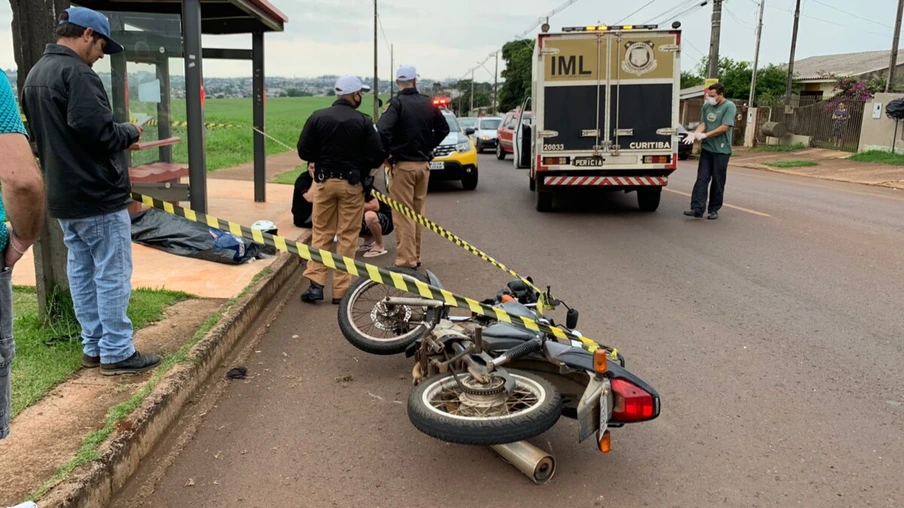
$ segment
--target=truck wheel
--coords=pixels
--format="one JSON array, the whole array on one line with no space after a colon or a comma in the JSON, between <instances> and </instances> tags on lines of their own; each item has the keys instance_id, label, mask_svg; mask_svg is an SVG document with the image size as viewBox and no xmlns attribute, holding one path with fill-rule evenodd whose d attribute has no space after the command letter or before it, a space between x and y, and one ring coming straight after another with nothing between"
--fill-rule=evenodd
<instances>
[{"instance_id":1,"label":"truck wheel","mask_svg":"<svg viewBox=\"0 0 904 508\"><path fill-rule=\"evenodd\" d=\"M496 152L496 156L497 160L504 160L506 156L506 155L501 145L501 143L497 143Z\"/></svg>"},{"instance_id":2,"label":"truck wheel","mask_svg":"<svg viewBox=\"0 0 904 508\"><path fill-rule=\"evenodd\" d=\"M529 189L532 191L536 191L536 180L533 178L529 178Z\"/></svg>"},{"instance_id":3,"label":"truck wheel","mask_svg":"<svg viewBox=\"0 0 904 508\"><path fill-rule=\"evenodd\" d=\"M641 210L651 212L657 210L660 203L662 191L662 187L658 187L653 190L638 190L637 195L638 205Z\"/></svg>"},{"instance_id":4,"label":"truck wheel","mask_svg":"<svg viewBox=\"0 0 904 508\"><path fill-rule=\"evenodd\" d=\"M552 211L553 205L553 193L550 191L542 191L538 190L535 192L536 196L536 210L540 212L548 212Z\"/></svg>"},{"instance_id":5,"label":"truck wheel","mask_svg":"<svg viewBox=\"0 0 904 508\"><path fill-rule=\"evenodd\" d=\"M463 175L461 180L461 184L464 190L475 190L477 186L478 182L478 174L476 168L472 173Z\"/></svg>"}]
</instances>

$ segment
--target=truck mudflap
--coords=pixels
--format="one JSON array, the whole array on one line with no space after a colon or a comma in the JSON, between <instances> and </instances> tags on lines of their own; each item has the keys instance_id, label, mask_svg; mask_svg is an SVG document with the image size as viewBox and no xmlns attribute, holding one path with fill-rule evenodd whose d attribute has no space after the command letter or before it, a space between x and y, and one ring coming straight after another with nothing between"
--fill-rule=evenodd
<instances>
[{"instance_id":1,"label":"truck mudflap","mask_svg":"<svg viewBox=\"0 0 904 508\"><path fill-rule=\"evenodd\" d=\"M668 182L668 177L664 176L546 176L541 173L542 185L558 187L565 186L615 186L619 187L666 186Z\"/></svg>"}]
</instances>

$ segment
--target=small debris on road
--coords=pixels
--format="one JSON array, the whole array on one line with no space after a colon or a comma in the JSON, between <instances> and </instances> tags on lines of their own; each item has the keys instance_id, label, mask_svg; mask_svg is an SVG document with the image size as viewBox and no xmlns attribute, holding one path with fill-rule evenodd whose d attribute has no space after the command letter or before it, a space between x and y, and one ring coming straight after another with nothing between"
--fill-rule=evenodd
<instances>
[{"instance_id":1,"label":"small debris on road","mask_svg":"<svg viewBox=\"0 0 904 508\"><path fill-rule=\"evenodd\" d=\"M184 486L187 487L191 487L195 486L195 482L194 479L191 478L190 477Z\"/></svg>"},{"instance_id":2,"label":"small debris on road","mask_svg":"<svg viewBox=\"0 0 904 508\"><path fill-rule=\"evenodd\" d=\"M247 368L243 366L239 366L232 369L227 372L227 377L231 379L245 379L247 374Z\"/></svg>"},{"instance_id":3,"label":"small debris on road","mask_svg":"<svg viewBox=\"0 0 904 508\"><path fill-rule=\"evenodd\" d=\"M336 377L335 380L338 383L348 383L354 381L354 377L351 375L343 375L345 376Z\"/></svg>"}]
</instances>

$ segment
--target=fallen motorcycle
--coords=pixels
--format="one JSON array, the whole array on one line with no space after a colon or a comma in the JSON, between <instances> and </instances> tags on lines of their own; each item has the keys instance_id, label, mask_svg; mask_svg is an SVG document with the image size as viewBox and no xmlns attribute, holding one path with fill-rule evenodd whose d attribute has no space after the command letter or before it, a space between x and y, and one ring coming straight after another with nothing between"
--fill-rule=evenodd
<instances>
[{"instance_id":1,"label":"fallen motorcycle","mask_svg":"<svg viewBox=\"0 0 904 508\"><path fill-rule=\"evenodd\" d=\"M602 347L591 353L578 341L562 341L544 333L527 331L480 315L450 316L450 307L443 301L414 297L391 286L361 278L355 282L340 302L338 317L343 336L358 349L375 354L404 354L415 359L412 375L415 386L408 399L408 416L414 426L429 436L451 443L494 446L515 443L537 436L552 427L562 415L580 421L580 443L595 433L600 452L610 451L610 429L657 418L660 413L660 396L651 386L625 368L624 358ZM569 308L564 328L536 311L540 295L519 279L510 283L493 298L482 302L500 308L512 316L521 316L580 335L576 329L579 313L565 304L546 295L546 304ZM435 275L392 266L390 270L442 289L441 283Z\"/></svg>"}]
</instances>

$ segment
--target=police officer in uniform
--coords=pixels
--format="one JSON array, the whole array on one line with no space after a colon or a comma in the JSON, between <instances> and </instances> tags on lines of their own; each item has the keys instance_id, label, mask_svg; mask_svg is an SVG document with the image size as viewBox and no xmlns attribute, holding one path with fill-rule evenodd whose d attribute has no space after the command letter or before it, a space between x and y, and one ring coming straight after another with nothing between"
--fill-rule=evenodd
<instances>
[{"instance_id":1,"label":"police officer in uniform","mask_svg":"<svg viewBox=\"0 0 904 508\"><path fill-rule=\"evenodd\" d=\"M401 66L397 72L398 95L392 99L377 124L384 149L388 152L392 166L390 192L391 197L423 215L425 211L425 202L429 177L429 162L432 158L432 152L450 132L449 126L441 112L428 96L419 93L416 88L416 69L410 66ZM414 268L420 266L421 237L422 227L406 216L398 214L396 218L397 252L395 266Z\"/></svg>"},{"instance_id":2,"label":"police officer in uniform","mask_svg":"<svg viewBox=\"0 0 904 508\"><path fill-rule=\"evenodd\" d=\"M362 95L371 89L354 76L343 76L337 80L335 91L337 99L331 107L313 112L302 130L297 146L300 159L314 164L312 230L312 246L329 251L335 235L338 239L336 254L354 259L358 235L361 225L366 187L369 186L371 168L380 166L384 159L384 153L380 138L370 117L356 110L361 105ZM303 275L311 281L309 288L301 295L302 302L311 303L323 300L328 269L322 263L310 262ZM337 305L351 283L351 275L337 270L333 275L332 303Z\"/></svg>"}]
</instances>

